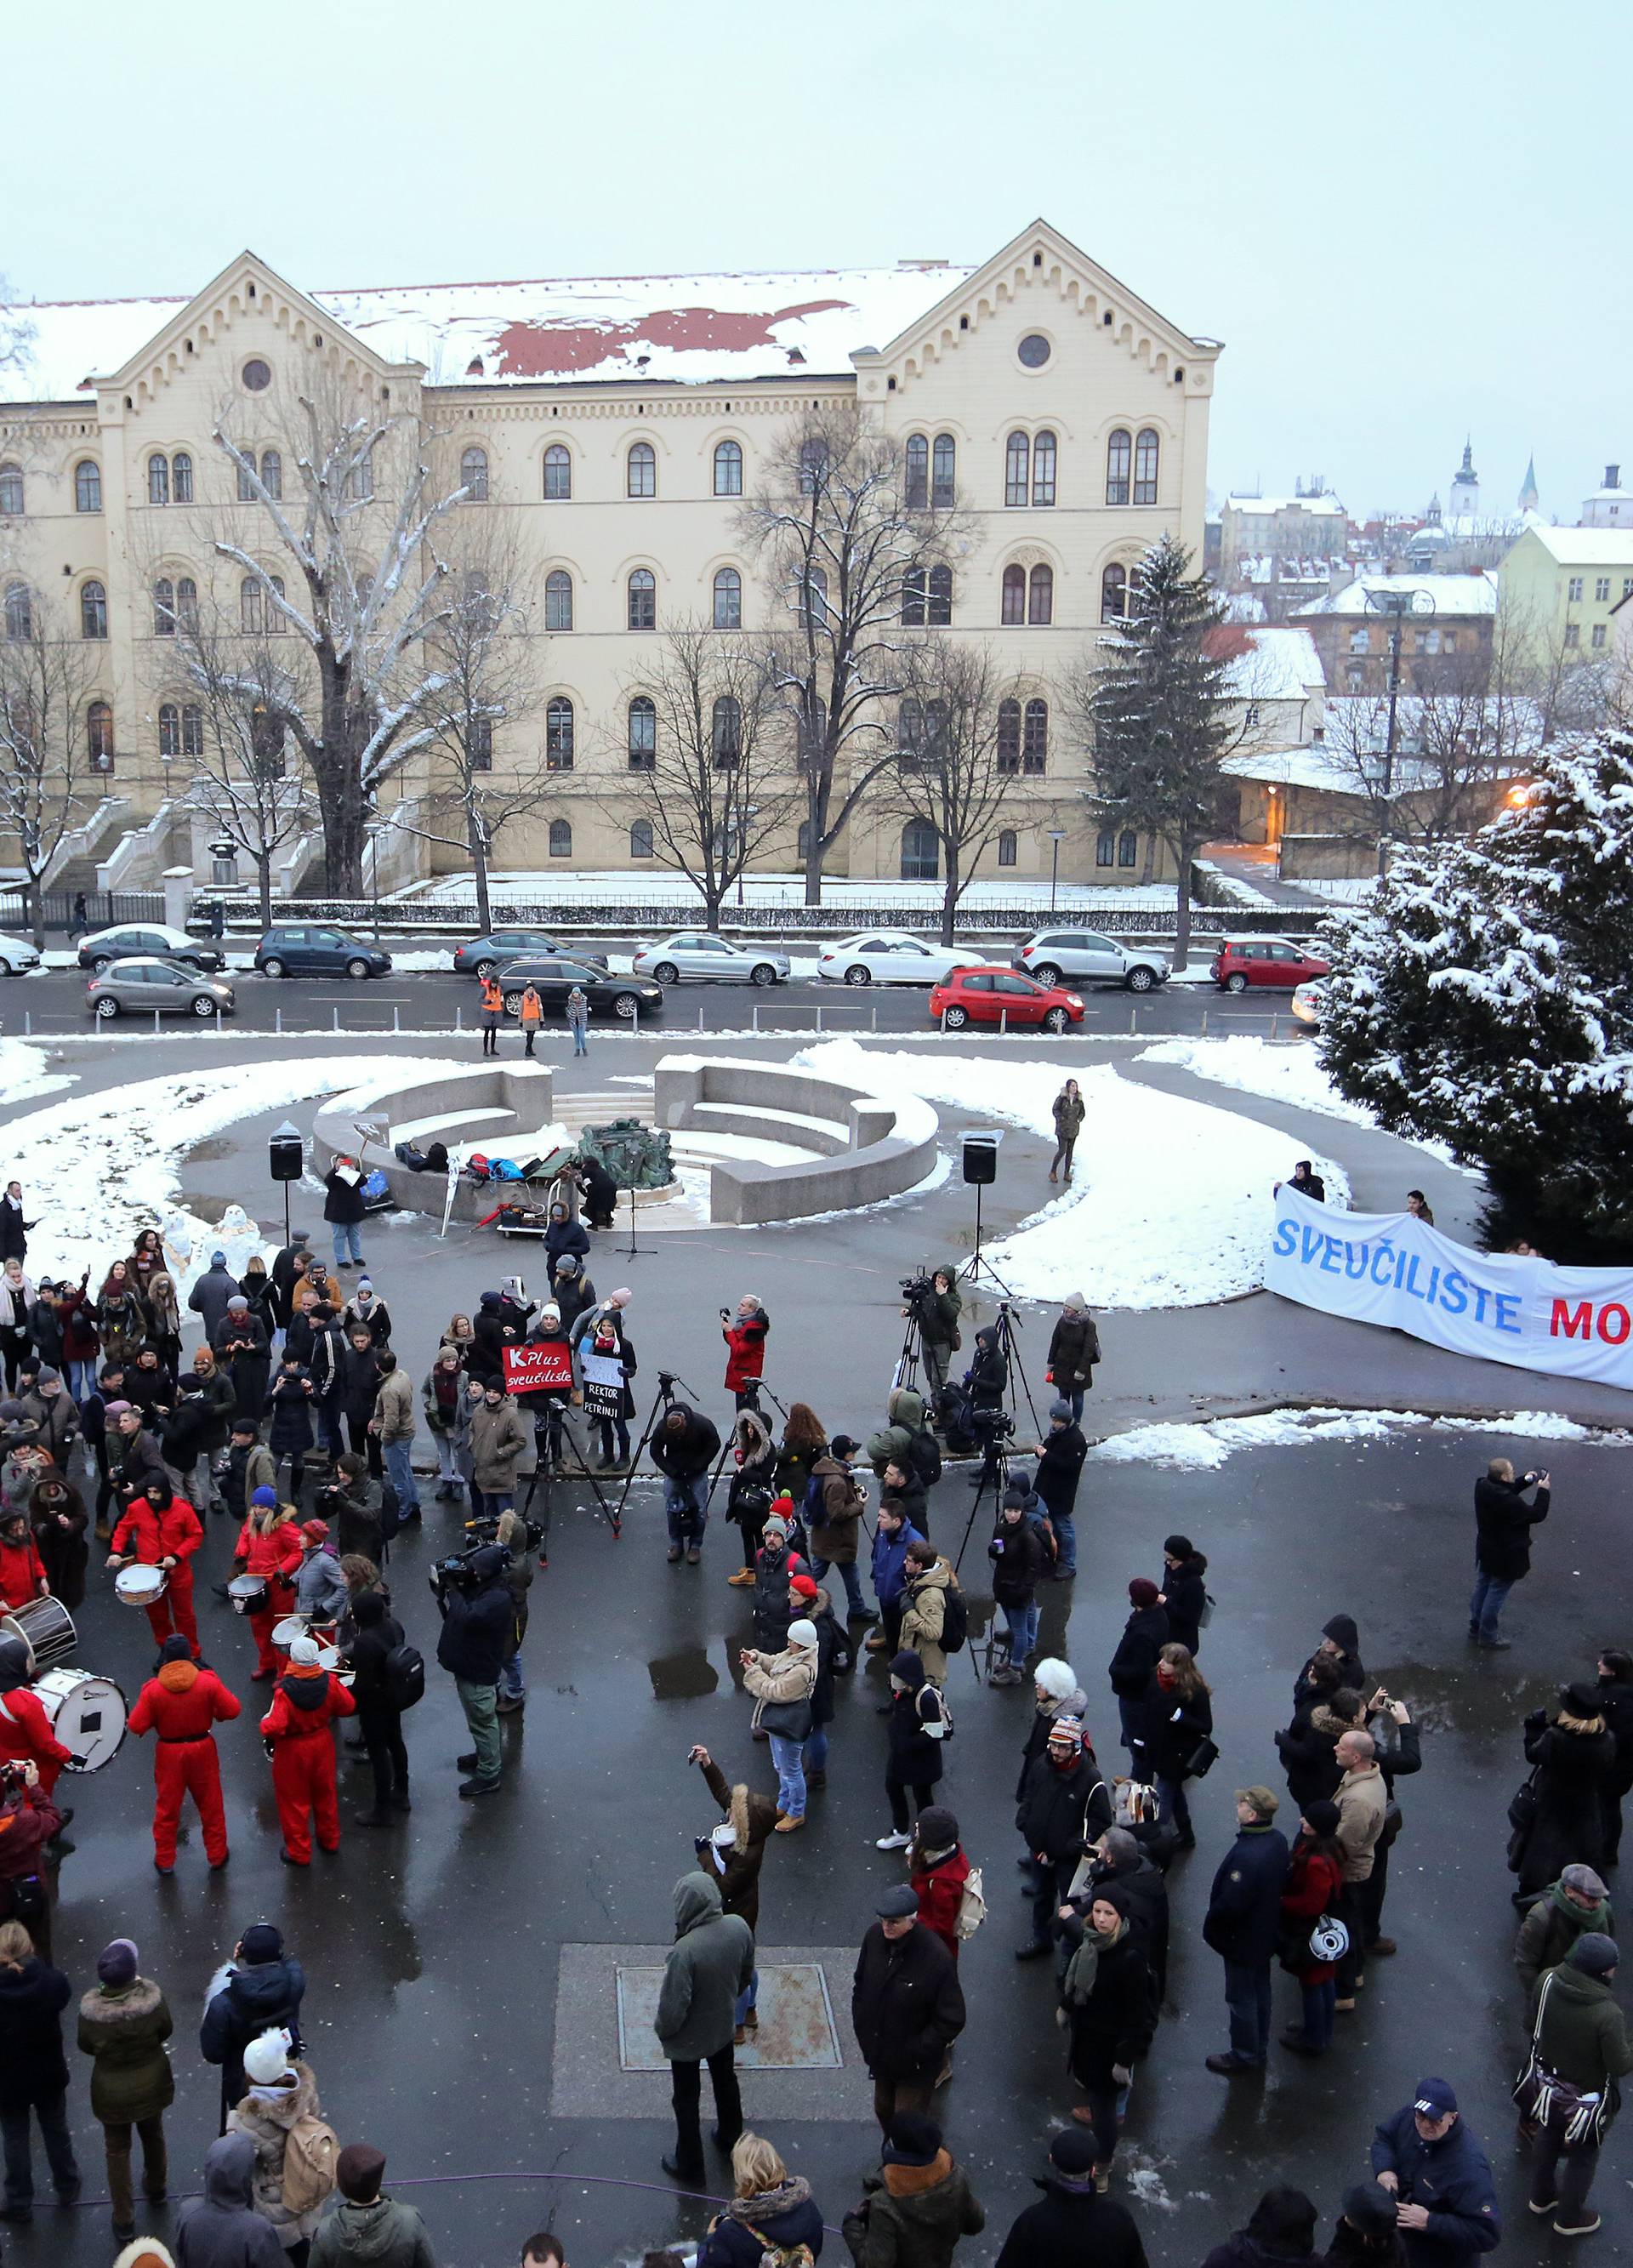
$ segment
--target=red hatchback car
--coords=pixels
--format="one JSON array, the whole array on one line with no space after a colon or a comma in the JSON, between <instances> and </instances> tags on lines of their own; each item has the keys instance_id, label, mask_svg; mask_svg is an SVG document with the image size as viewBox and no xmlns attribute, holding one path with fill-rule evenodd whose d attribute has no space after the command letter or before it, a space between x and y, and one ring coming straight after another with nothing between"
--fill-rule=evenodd
<instances>
[{"instance_id":1,"label":"red hatchback car","mask_svg":"<svg viewBox=\"0 0 1633 2268\"><path fill-rule=\"evenodd\" d=\"M952 1031L975 1024L1043 1029L1056 1034L1083 1020L1085 1005L1080 996L1062 987L1048 987L1010 969L997 967L960 968L931 989L929 998L930 1018Z\"/></svg>"},{"instance_id":2,"label":"red hatchback car","mask_svg":"<svg viewBox=\"0 0 1633 2268\"><path fill-rule=\"evenodd\" d=\"M1291 989L1329 974L1329 964L1298 945L1272 936L1225 939L1211 965L1212 978L1221 989L1237 994L1251 986Z\"/></svg>"}]
</instances>

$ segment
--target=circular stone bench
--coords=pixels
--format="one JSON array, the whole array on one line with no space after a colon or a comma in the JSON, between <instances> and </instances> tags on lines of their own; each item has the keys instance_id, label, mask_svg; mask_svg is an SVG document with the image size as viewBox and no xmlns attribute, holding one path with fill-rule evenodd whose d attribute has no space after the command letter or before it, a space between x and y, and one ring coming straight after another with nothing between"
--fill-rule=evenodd
<instances>
[{"instance_id":1,"label":"circular stone bench","mask_svg":"<svg viewBox=\"0 0 1633 2268\"><path fill-rule=\"evenodd\" d=\"M318 1110L313 1121L312 1170L321 1179L339 1154L357 1157L366 1171L383 1170L397 1207L443 1218L447 1182L441 1173L415 1173L395 1158L392 1148L401 1128L413 1128L412 1138L421 1149L438 1138L448 1144L467 1143L524 1164L539 1150L538 1134L554 1125L553 1075L548 1064L523 1063L464 1069L451 1065L445 1074L394 1091L370 1085L330 1097ZM463 1182L456 1192L451 1219L472 1223L493 1210L496 1185ZM379 1127L379 1138L359 1138L359 1121Z\"/></svg>"}]
</instances>

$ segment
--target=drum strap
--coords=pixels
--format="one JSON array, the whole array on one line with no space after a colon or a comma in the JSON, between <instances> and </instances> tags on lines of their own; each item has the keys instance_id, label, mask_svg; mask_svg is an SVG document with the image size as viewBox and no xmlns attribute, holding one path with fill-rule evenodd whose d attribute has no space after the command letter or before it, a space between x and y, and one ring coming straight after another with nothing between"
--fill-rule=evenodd
<instances>
[{"instance_id":1,"label":"drum strap","mask_svg":"<svg viewBox=\"0 0 1633 2268\"><path fill-rule=\"evenodd\" d=\"M4 1716L6 1721L14 1725L18 1725L18 1720L14 1718L11 1711L7 1706L4 1695L0 1695L0 1716ZM22 1729L19 1724L18 1728Z\"/></svg>"}]
</instances>

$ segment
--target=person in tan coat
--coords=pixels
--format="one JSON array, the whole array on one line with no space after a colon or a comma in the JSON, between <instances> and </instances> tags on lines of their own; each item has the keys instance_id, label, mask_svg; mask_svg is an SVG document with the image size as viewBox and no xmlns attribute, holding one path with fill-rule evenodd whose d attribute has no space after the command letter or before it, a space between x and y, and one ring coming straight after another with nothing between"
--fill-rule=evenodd
<instances>
[{"instance_id":1,"label":"person in tan coat","mask_svg":"<svg viewBox=\"0 0 1633 2268\"><path fill-rule=\"evenodd\" d=\"M412 1448L417 1420L412 1380L388 1348L377 1351L379 1382L369 1429L379 1440L385 1465L397 1494L400 1520L418 1520L421 1510L412 1466Z\"/></svg>"},{"instance_id":2,"label":"person in tan coat","mask_svg":"<svg viewBox=\"0 0 1633 2268\"><path fill-rule=\"evenodd\" d=\"M323 2117L313 2073L306 2063L289 2057L287 2033L269 2029L250 2043L243 2056L246 2094L229 2113L225 2132L247 2135L256 2152L252 2187L254 2208L268 2221L287 2254L306 2245L317 2229L327 2192L300 2211L285 2203L286 2154L291 2126L303 2117Z\"/></svg>"},{"instance_id":3,"label":"person in tan coat","mask_svg":"<svg viewBox=\"0 0 1633 2268\"><path fill-rule=\"evenodd\" d=\"M1384 1827L1388 1795L1375 1756L1375 1744L1370 1734L1359 1729L1345 1732L1334 1751L1343 1773L1335 1796L1340 1816L1335 1839L1340 1852L1343 1884L1341 1915L1350 1933L1349 1948L1337 1964L1337 2009L1353 2011L1357 1986L1364 1981L1361 1965L1365 1925L1363 1887L1372 1875L1377 1843Z\"/></svg>"},{"instance_id":4,"label":"person in tan coat","mask_svg":"<svg viewBox=\"0 0 1633 2268\"><path fill-rule=\"evenodd\" d=\"M803 1747L813 1727L812 1703L820 1661L818 1632L812 1623L802 1617L790 1624L785 1650L774 1655L747 1649L739 1655L745 1687L756 1701L752 1729L768 1734L779 1778L777 1832L793 1832L805 1823L806 1792L803 1764Z\"/></svg>"},{"instance_id":5,"label":"person in tan coat","mask_svg":"<svg viewBox=\"0 0 1633 2268\"><path fill-rule=\"evenodd\" d=\"M928 1680L938 1688L945 1686L949 1662L941 1643L945 1626L946 1592L954 1580L950 1561L938 1556L931 1542L920 1540L908 1545L906 1556L906 1603L901 1623L900 1647L918 1653Z\"/></svg>"}]
</instances>

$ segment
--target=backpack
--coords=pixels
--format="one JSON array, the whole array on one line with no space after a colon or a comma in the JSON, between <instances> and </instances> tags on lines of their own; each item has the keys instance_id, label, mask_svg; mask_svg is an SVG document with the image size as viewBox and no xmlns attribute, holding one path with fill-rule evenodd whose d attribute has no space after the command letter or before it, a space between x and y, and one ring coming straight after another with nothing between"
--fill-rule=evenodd
<instances>
[{"instance_id":1,"label":"backpack","mask_svg":"<svg viewBox=\"0 0 1633 2268\"><path fill-rule=\"evenodd\" d=\"M766 2237L751 2224L747 2224L754 2241L761 2245L761 2268L814 2268L814 2257L809 2244L802 2242L788 2246L778 2245Z\"/></svg>"},{"instance_id":2,"label":"backpack","mask_svg":"<svg viewBox=\"0 0 1633 2268\"><path fill-rule=\"evenodd\" d=\"M383 1665L383 1674L392 1705L400 1711L409 1709L423 1697L425 1690L425 1665L423 1657L417 1648L405 1640L387 1652Z\"/></svg>"},{"instance_id":3,"label":"backpack","mask_svg":"<svg viewBox=\"0 0 1633 2268\"><path fill-rule=\"evenodd\" d=\"M967 1942L974 1936L987 1915L982 1874L979 1867L972 1867L961 1889L960 1906L954 1922L954 1934L960 1942Z\"/></svg>"},{"instance_id":4,"label":"backpack","mask_svg":"<svg viewBox=\"0 0 1633 2268\"><path fill-rule=\"evenodd\" d=\"M448 1170L449 1159L445 1145L439 1141L434 1141L427 1146L424 1154L424 1171L445 1173Z\"/></svg>"},{"instance_id":5,"label":"backpack","mask_svg":"<svg viewBox=\"0 0 1633 2268\"><path fill-rule=\"evenodd\" d=\"M392 1193L388 1178L383 1168L376 1167L369 1172L362 1182L360 1194L365 1205L379 1205L392 1202Z\"/></svg>"},{"instance_id":6,"label":"backpack","mask_svg":"<svg viewBox=\"0 0 1633 2268\"><path fill-rule=\"evenodd\" d=\"M941 1450L933 1432L924 1426L910 1437L908 1454L912 1467L927 1490L940 1479L942 1472Z\"/></svg>"},{"instance_id":7,"label":"backpack","mask_svg":"<svg viewBox=\"0 0 1633 2268\"><path fill-rule=\"evenodd\" d=\"M915 1703L915 1710L920 1730L931 1739L944 1742L952 1738L955 1729L949 1704L945 1694L932 1685L927 1683L920 1689ZM926 1695L934 1695L938 1704L939 1713L936 1722L926 1721L923 1712L923 1702Z\"/></svg>"},{"instance_id":8,"label":"backpack","mask_svg":"<svg viewBox=\"0 0 1633 2268\"><path fill-rule=\"evenodd\" d=\"M970 1424L970 1401L962 1387L949 1380L942 1389L938 1405L941 1432L950 1455L969 1454L977 1446Z\"/></svg>"},{"instance_id":9,"label":"backpack","mask_svg":"<svg viewBox=\"0 0 1633 2268\"><path fill-rule=\"evenodd\" d=\"M827 1476L820 1476L813 1473L808 1479L799 1509L800 1523L808 1529L811 1526L826 1524L826 1512L824 1487Z\"/></svg>"},{"instance_id":10,"label":"backpack","mask_svg":"<svg viewBox=\"0 0 1633 2268\"><path fill-rule=\"evenodd\" d=\"M394 1146L394 1154L400 1162L416 1173L425 1170L427 1161L425 1155L411 1141L398 1141Z\"/></svg>"},{"instance_id":11,"label":"backpack","mask_svg":"<svg viewBox=\"0 0 1633 2268\"><path fill-rule=\"evenodd\" d=\"M335 2165L339 2146L335 2131L318 2116L305 2111L294 2119L287 2130L283 2168L281 2199L284 2211L301 2217L316 2211L336 2186Z\"/></svg>"},{"instance_id":12,"label":"backpack","mask_svg":"<svg viewBox=\"0 0 1633 2268\"><path fill-rule=\"evenodd\" d=\"M943 1652L949 1654L963 1650L967 1642L969 1628L967 1602L955 1578L950 1579L944 1595L943 1627L940 1642Z\"/></svg>"},{"instance_id":13,"label":"backpack","mask_svg":"<svg viewBox=\"0 0 1633 2268\"><path fill-rule=\"evenodd\" d=\"M396 1536L403 1524L399 1497L394 1484L389 1479L382 1478L380 1484L381 1492L380 1521L383 1543L388 1543Z\"/></svg>"}]
</instances>

